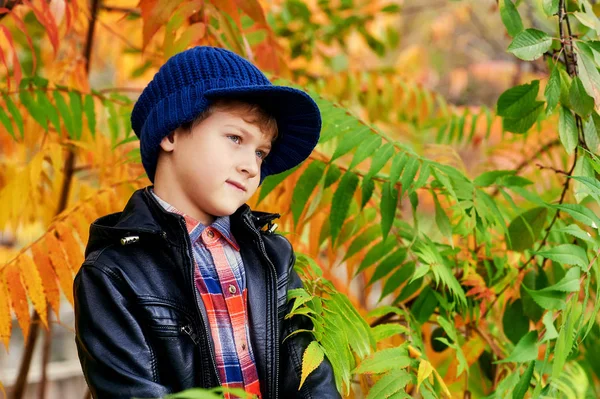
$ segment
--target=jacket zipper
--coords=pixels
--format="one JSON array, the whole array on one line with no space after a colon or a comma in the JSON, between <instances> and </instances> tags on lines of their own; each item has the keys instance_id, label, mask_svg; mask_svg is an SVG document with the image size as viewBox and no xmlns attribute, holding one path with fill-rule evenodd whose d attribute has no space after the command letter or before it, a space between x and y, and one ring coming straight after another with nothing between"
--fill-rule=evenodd
<instances>
[{"instance_id":1,"label":"jacket zipper","mask_svg":"<svg viewBox=\"0 0 600 399\"><path fill-rule=\"evenodd\" d=\"M243 217L244 222L248 228L252 231L256 238L259 245L260 253L269 266L271 274L271 279L274 280L274 284L275 290L268 290L271 294L275 293L275 298L270 298L275 305L275 314L273 319L273 321L278 320L276 291L277 285L277 275L275 267L271 260L269 258L262 238L259 231L255 227L251 225L247 218L248 217ZM273 345L275 357L275 368L274 372L275 376L274 381L275 386L270 398L278 398L279 368L279 355L278 351L279 341L279 330L274 324L273 326L275 337L275 344ZM271 308L271 313L274 311ZM270 315L273 317L273 314Z\"/></svg>"},{"instance_id":2,"label":"jacket zipper","mask_svg":"<svg viewBox=\"0 0 600 399\"><path fill-rule=\"evenodd\" d=\"M199 309L199 300L197 289L194 283L194 269L193 254L191 254L191 243L188 235L186 229L185 222L181 219L179 219L180 225L185 232L184 236L185 240L184 241L186 245L186 252L188 259L188 263L191 267L189 268L190 272L190 278L192 283L192 287L196 303L196 307L203 325L206 334L211 363L212 364L215 375L220 386L222 385L216 364L214 353L214 349L211 344L211 333L209 330L207 321L204 318L202 313Z\"/></svg>"}]
</instances>

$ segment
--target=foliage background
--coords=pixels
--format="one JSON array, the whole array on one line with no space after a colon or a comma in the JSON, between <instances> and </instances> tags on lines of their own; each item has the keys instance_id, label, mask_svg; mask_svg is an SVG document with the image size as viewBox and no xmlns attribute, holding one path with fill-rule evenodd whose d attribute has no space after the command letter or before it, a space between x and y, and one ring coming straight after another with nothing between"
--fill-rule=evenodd
<instances>
[{"instance_id":1,"label":"foliage background","mask_svg":"<svg viewBox=\"0 0 600 399\"><path fill-rule=\"evenodd\" d=\"M327 353L334 366L340 390L348 397L569 397L598 397L600 361L596 355L600 332L596 319L600 303L598 278L599 144L600 58L598 6L589 0L381 1L212 0L208 1L23 1L0 1L0 62L2 66L0 109L0 336L8 349L15 320L26 339L18 378L10 392L20 398L38 331L60 328L60 297L72 304L71 281L82 261L89 225L98 216L121 210L133 190L147 185L129 117L136 96L168 57L192 45L207 44L229 48L255 62L278 83L296 85L311 93L322 109L324 124L320 144L305 164L288 174L267 178L250 205L283 214L278 224L300 254L297 267L305 279L305 290L293 291L294 313L313 317L315 341L304 356L304 373L309 373ZM46 340L44 359L52 341Z\"/></svg>"}]
</instances>

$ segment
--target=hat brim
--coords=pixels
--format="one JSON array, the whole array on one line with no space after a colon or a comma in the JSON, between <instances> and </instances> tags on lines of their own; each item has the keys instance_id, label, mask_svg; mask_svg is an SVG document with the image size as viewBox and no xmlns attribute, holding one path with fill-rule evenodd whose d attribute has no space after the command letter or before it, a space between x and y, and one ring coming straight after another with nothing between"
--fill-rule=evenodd
<instances>
[{"instance_id":1,"label":"hat brim","mask_svg":"<svg viewBox=\"0 0 600 399\"><path fill-rule=\"evenodd\" d=\"M321 127L321 116L318 106L308 94L300 90L290 87L274 85L270 86L247 86L228 88L211 89L205 92L204 97L210 101L220 98L233 98L249 101L258 104L276 119L278 127L278 139L274 142L270 153L263 163L261 170L261 182L267 176L281 173L298 165L310 155L319 140Z\"/></svg>"}]
</instances>

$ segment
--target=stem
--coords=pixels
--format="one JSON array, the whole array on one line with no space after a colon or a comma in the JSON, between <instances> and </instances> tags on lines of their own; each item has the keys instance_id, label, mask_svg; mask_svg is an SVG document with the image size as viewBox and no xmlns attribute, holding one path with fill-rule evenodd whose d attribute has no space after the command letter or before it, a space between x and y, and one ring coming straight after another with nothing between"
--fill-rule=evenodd
<instances>
[{"instance_id":1,"label":"stem","mask_svg":"<svg viewBox=\"0 0 600 399\"><path fill-rule=\"evenodd\" d=\"M32 327L25 346L24 353L15 385L13 393L13 399L22 399L25 389L28 374L31 363L34 348L37 340L40 320L39 316L36 311L33 311L32 318ZM75 160L75 148L71 146L65 164L65 175L61 191L58 208L55 215L57 215L66 209L68 202L70 189L73 176ZM91 53L94 29L100 0L92 0L91 19L89 24L84 55L87 61L86 66L86 73L89 75ZM47 363L42 362L42 376L45 376ZM43 394L46 388L40 386L40 393ZM41 380L44 385L46 380ZM48 336L48 341L52 338Z\"/></svg>"},{"instance_id":2,"label":"stem","mask_svg":"<svg viewBox=\"0 0 600 399\"><path fill-rule=\"evenodd\" d=\"M39 399L45 399L46 395L47 375L47 367L46 367L50 360L50 356L52 339L52 323L48 323L48 329L44 333L44 337L42 357L41 379L40 379L38 395ZM50 320L51 316L50 308L48 308L47 313L47 320Z\"/></svg>"}]
</instances>

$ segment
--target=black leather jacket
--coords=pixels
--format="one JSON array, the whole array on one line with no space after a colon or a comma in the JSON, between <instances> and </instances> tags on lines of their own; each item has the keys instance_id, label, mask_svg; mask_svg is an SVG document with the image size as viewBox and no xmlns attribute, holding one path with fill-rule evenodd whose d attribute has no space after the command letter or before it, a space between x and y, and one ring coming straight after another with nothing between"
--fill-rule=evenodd
<instances>
[{"instance_id":1,"label":"black leather jacket","mask_svg":"<svg viewBox=\"0 0 600 399\"><path fill-rule=\"evenodd\" d=\"M220 385L206 312L193 281L193 259L190 240L182 217L164 210L146 187L135 192L122 212L101 217L92 224L84 262L75 279L74 285L76 328L76 342L83 371L94 398L156 398L192 387L212 387ZM306 333L297 334L282 342L295 329L312 327L308 319L297 315L286 321L283 317L290 309L286 299L288 289L300 287L302 282L293 270L295 257L291 245L284 237L260 230L280 215L252 211L244 204L231 218L232 233L240 245L247 281L250 332L263 398L341 398L335 386L331 365L327 359L309 376L302 389L298 391L303 351L313 337Z\"/></svg>"}]
</instances>

